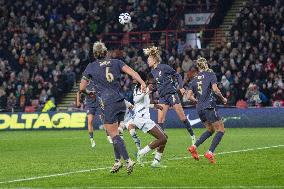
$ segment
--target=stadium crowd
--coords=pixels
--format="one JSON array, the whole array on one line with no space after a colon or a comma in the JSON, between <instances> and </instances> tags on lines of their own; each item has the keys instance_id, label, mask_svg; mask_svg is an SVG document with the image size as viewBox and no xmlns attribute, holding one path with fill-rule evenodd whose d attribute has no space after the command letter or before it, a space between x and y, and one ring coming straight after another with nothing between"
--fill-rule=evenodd
<instances>
[{"instance_id":1,"label":"stadium crowd","mask_svg":"<svg viewBox=\"0 0 284 189\"><path fill-rule=\"evenodd\" d=\"M185 41L180 40L176 46L167 51L163 51L163 61L171 66L181 73L184 79L185 85L189 82L195 71L194 61L199 56L203 56L207 58L211 67L216 74L218 81L220 81L219 87L228 99L228 105L235 106L238 102L240 106L274 106L283 105L284 95L284 38L284 2L279 0L271 1L250 0L241 11L231 28L230 41L222 41L215 49L199 49L186 45ZM125 60L135 68L140 71L145 71L146 67L139 49L133 54L133 48L129 48L127 55L136 54L138 56L126 56ZM160 44L164 43L161 36ZM129 82L127 80L125 87L127 87ZM182 99L186 102L186 97Z\"/></svg>"},{"instance_id":2,"label":"stadium crowd","mask_svg":"<svg viewBox=\"0 0 284 189\"><path fill-rule=\"evenodd\" d=\"M0 109L7 111L14 109L22 111L28 105L41 106L51 97L55 97L57 102L63 95L71 89L88 62L92 61L91 47L93 41L100 39L102 33L120 33L124 31L136 31L159 30L165 29L179 7L189 2L194 3L205 3L204 9L210 8L210 3L215 1L203 0L155 1L156 5L145 0L103 1L77 0L64 0L40 1L30 0L24 1L18 0L12 1L0 0ZM177 45L172 44L169 50L163 49L163 62L168 64L182 74L186 85L194 73L194 60L200 55L206 57L217 75L220 87L229 100L229 105L235 105L240 100L245 100L249 106L269 106L275 101L284 99L283 87L284 59L284 6L281 0L265 1L251 0L241 12L231 29L231 42L221 42L215 49L197 49L186 44L184 38L179 39ZM113 51L113 56L122 58L126 63L130 65L137 71L147 71L148 68L140 47L134 45ZM131 12L132 24L129 29L119 25L117 20L119 12ZM131 98L131 78L122 75L121 85L127 98ZM164 40L163 36L158 36L162 45ZM112 39L118 36L108 36Z\"/></svg>"}]
</instances>

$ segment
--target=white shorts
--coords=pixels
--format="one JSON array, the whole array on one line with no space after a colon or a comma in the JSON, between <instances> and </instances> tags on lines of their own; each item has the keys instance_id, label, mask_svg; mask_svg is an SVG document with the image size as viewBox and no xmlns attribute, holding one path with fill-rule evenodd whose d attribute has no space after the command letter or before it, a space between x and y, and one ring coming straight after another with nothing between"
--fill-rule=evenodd
<instances>
[{"instance_id":1,"label":"white shorts","mask_svg":"<svg viewBox=\"0 0 284 189\"><path fill-rule=\"evenodd\" d=\"M156 123L152 120L150 118L144 117L135 117L135 118L128 121L126 125L127 129L130 124L134 124L134 125L145 133L146 133L154 127L155 127Z\"/></svg>"},{"instance_id":2,"label":"white shorts","mask_svg":"<svg viewBox=\"0 0 284 189\"><path fill-rule=\"evenodd\" d=\"M130 125L127 123L133 119L133 114L129 112L128 111L125 115L124 119L121 123L120 121L120 127L121 125L124 130L124 128L128 129L128 125Z\"/></svg>"}]
</instances>

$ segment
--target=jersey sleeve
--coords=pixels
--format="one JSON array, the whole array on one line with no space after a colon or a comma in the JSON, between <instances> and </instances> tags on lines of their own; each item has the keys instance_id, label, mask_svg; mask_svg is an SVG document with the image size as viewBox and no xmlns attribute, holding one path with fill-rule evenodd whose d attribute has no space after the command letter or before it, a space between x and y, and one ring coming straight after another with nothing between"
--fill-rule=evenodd
<instances>
[{"instance_id":1,"label":"jersey sleeve","mask_svg":"<svg viewBox=\"0 0 284 189\"><path fill-rule=\"evenodd\" d=\"M91 68L90 64L88 64L82 75L82 79L87 80L88 81L92 79L92 74L91 70L90 66Z\"/></svg>"},{"instance_id":2,"label":"jersey sleeve","mask_svg":"<svg viewBox=\"0 0 284 189\"><path fill-rule=\"evenodd\" d=\"M210 75L210 81L211 85L216 84L217 84L217 79L216 74L212 72Z\"/></svg>"},{"instance_id":3,"label":"jersey sleeve","mask_svg":"<svg viewBox=\"0 0 284 189\"><path fill-rule=\"evenodd\" d=\"M122 70L122 67L126 65L123 61L119 60L117 60L117 64L120 71Z\"/></svg>"},{"instance_id":4,"label":"jersey sleeve","mask_svg":"<svg viewBox=\"0 0 284 189\"><path fill-rule=\"evenodd\" d=\"M147 87L146 92L147 93L144 93L139 90L138 89L136 93L136 88L133 95L134 97L133 98L134 104L135 104L142 100L143 98L144 100L144 96L149 93L149 89Z\"/></svg>"}]
</instances>

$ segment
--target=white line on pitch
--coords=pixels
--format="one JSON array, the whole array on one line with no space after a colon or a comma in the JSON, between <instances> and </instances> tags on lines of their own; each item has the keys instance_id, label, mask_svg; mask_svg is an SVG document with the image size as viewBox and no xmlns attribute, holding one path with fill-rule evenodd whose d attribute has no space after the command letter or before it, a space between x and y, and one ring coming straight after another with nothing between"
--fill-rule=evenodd
<instances>
[{"instance_id":1,"label":"white line on pitch","mask_svg":"<svg viewBox=\"0 0 284 189\"><path fill-rule=\"evenodd\" d=\"M102 170L110 169L112 167L104 167L100 168L97 168L84 170L74 171L62 173L47 175L35 177L25 178L17 179L8 181L4 181L0 182L0 184L12 183L17 182L34 180L46 178L56 177L60 176L64 176L73 174L89 172L97 171ZM232 151L216 153L216 155L228 154L233 153L243 152L259 150L275 148L284 147L284 145L274 145L276 146L272 146L253 148L245 149ZM191 158L190 156L186 156L187 157L174 158L170 158L165 160L177 160L182 159ZM148 161L147 163L149 163Z\"/></svg>"},{"instance_id":2,"label":"white line on pitch","mask_svg":"<svg viewBox=\"0 0 284 189\"><path fill-rule=\"evenodd\" d=\"M139 189L158 189L162 188L169 189L238 189L257 188L255 189L260 188L258 189L265 188L284 188L284 186L179 186L181 187L175 186L164 186L158 187L152 186L152 187L150 186L146 187L148 186L142 187L144 186L139 187L140 186L136 187L86 187L89 188L108 188L113 189L111 188L126 189L130 188ZM72 189L74 189L73 187Z\"/></svg>"},{"instance_id":3,"label":"white line on pitch","mask_svg":"<svg viewBox=\"0 0 284 189\"><path fill-rule=\"evenodd\" d=\"M245 152L249 151L253 151L267 149L275 148L284 147L284 145L274 145L276 146L260 147L256 148L252 148L240 150L231 151L225 152L215 153L215 155L221 155L235 153ZM175 160L184 159L191 158L190 156L187 156L183 157L179 157L167 159L168 160ZM202 157L201 155L200 157Z\"/></svg>"}]
</instances>

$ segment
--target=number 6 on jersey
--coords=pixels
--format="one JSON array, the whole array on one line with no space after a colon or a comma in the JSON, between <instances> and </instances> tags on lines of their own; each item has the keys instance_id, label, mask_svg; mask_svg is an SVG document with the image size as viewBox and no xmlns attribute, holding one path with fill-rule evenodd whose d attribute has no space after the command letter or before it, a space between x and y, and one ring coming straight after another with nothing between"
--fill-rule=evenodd
<instances>
[{"instance_id":1,"label":"number 6 on jersey","mask_svg":"<svg viewBox=\"0 0 284 189\"><path fill-rule=\"evenodd\" d=\"M112 82L114 79L114 77L112 73L110 73L110 69L109 71L110 67L106 67L106 78L108 82Z\"/></svg>"}]
</instances>

